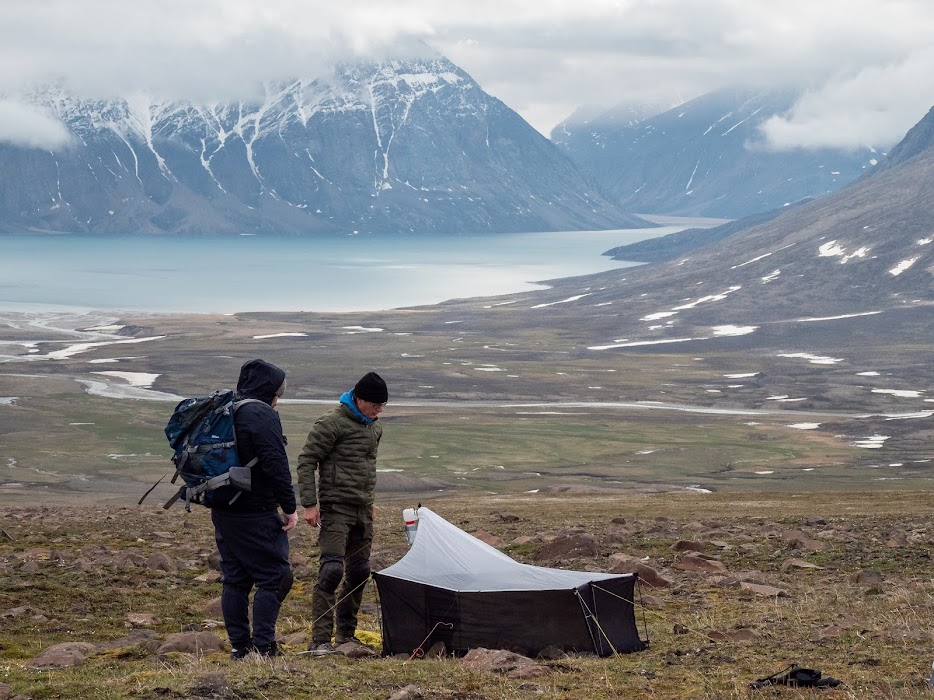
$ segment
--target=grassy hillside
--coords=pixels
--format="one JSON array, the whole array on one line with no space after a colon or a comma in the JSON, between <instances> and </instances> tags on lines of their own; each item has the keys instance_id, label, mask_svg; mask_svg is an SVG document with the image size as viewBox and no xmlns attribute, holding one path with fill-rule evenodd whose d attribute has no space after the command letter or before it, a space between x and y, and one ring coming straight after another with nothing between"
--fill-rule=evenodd
<instances>
[{"instance_id":1,"label":"grassy hillside","mask_svg":"<svg viewBox=\"0 0 934 700\"><path fill-rule=\"evenodd\" d=\"M501 549L520 561L572 569L607 570L623 553L641 559L671 582L666 588L641 587L639 623L651 645L645 652L602 659L574 655L544 663L548 675L516 681L491 672L470 671L454 658L432 660L315 658L300 655L310 631L310 595L318 554L307 526L299 526L291 540L297 582L283 609L279 628L289 652L282 660L231 662L223 651L200 656L154 650L168 635L186 628L210 631L225 640L217 612L208 607L221 590L208 560L213 544L207 512L116 507L0 507L0 681L19 697L45 698L385 698L411 684L425 697L463 700L527 697L597 700L607 698L748 698L747 683L796 662L845 681L846 687L821 696L845 698L927 698L925 682L931 663L932 566L929 551L934 533L934 506L924 494L819 494L742 494L653 494L440 498L429 503L433 510L470 532L482 531L499 539ZM373 568L390 564L405 552L400 509L411 501L381 497ZM28 662L50 645L78 640L96 645L82 666L54 670L29 670ZM545 542L574 532L593 535L600 554L542 561L535 557ZM687 556L685 540L724 566L721 574L692 573L676 567ZM366 589L361 637L378 648L380 622L373 584ZM762 697L813 697L813 690L762 690ZM169 571L150 568L166 558L172 563Z\"/></svg>"}]
</instances>

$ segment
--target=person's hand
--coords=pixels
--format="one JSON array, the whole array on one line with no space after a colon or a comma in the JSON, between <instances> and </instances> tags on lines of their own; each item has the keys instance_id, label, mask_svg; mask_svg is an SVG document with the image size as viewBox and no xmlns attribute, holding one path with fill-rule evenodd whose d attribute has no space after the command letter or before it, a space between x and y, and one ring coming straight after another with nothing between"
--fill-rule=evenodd
<instances>
[{"instance_id":1,"label":"person's hand","mask_svg":"<svg viewBox=\"0 0 934 700\"><path fill-rule=\"evenodd\" d=\"M298 516L296 511L291 514L285 515L282 516L283 522L282 530L286 532L292 529L296 526L298 521Z\"/></svg>"},{"instance_id":2,"label":"person's hand","mask_svg":"<svg viewBox=\"0 0 934 700\"><path fill-rule=\"evenodd\" d=\"M376 508L375 504L371 504L371 516L375 521L376 515Z\"/></svg>"},{"instance_id":3,"label":"person's hand","mask_svg":"<svg viewBox=\"0 0 934 700\"><path fill-rule=\"evenodd\" d=\"M304 508L304 519L311 527L320 527L321 522L320 517L320 512L318 506L313 506Z\"/></svg>"}]
</instances>

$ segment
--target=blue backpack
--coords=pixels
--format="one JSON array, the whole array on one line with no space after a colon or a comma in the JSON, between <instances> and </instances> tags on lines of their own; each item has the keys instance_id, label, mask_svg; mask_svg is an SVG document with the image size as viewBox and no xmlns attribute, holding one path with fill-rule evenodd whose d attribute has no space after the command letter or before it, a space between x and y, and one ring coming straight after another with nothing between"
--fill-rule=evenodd
<instances>
[{"instance_id":1,"label":"blue backpack","mask_svg":"<svg viewBox=\"0 0 934 700\"><path fill-rule=\"evenodd\" d=\"M209 507L232 504L245 491L251 491L251 467L259 460L255 458L245 465L241 465L237 451L234 417L237 409L245 403L262 401L255 399L236 400L236 392L229 390L218 390L209 396L185 399L177 405L165 429L165 434L174 452L172 459L176 468L172 484L180 477L185 483L163 507L168 510L177 500L184 498L187 512L193 502Z\"/></svg>"}]
</instances>

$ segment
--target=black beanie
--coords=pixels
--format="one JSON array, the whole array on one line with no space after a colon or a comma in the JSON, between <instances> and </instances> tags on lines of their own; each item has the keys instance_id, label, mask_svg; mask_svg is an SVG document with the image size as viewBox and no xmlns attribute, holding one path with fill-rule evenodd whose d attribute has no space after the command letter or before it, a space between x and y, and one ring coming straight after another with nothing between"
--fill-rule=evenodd
<instances>
[{"instance_id":1,"label":"black beanie","mask_svg":"<svg viewBox=\"0 0 934 700\"><path fill-rule=\"evenodd\" d=\"M376 372L369 372L357 382L354 387L353 392L355 397L373 403L386 403L388 400L388 390L385 382Z\"/></svg>"}]
</instances>

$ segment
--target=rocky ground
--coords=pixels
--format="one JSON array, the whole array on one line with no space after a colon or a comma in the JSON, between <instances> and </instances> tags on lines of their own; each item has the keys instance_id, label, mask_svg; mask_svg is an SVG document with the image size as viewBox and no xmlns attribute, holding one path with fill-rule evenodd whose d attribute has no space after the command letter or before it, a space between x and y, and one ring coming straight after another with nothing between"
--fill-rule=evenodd
<instances>
[{"instance_id":1,"label":"rocky ground","mask_svg":"<svg viewBox=\"0 0 934 700\"><path fill-rule=\"evenodd\" d=\"M531 695L552 698L611 698L638 695L662 698L747 697L747 684L796 662L843 681L841 688L825 691L831 697L922 697L931 666L934 505L921 493L875 494L789 495L660 494L628 497L546 497L446 499L431 503L432 510L522 562L569 569L639 573L641 581L637 618L648 650L604 659L560 651L532 660L495 648L458 659L444 655L417 660L380 657L379 609L373 585L367 587L358 644L335 657L313 658L303 655L310 628L310 597L317 565L317 549L309 528L300 525L291 540L296 584L281 613L279 629L287 656L273 660L230 661L219 607L219 572L207 512L146 508L0 507L0 698L233 698L292 697L501 698ZM398 502L382 501L372 568L379 570L406 552ZM780 689L784 695L812 691Z\"/></svg>"}]
</instances>

